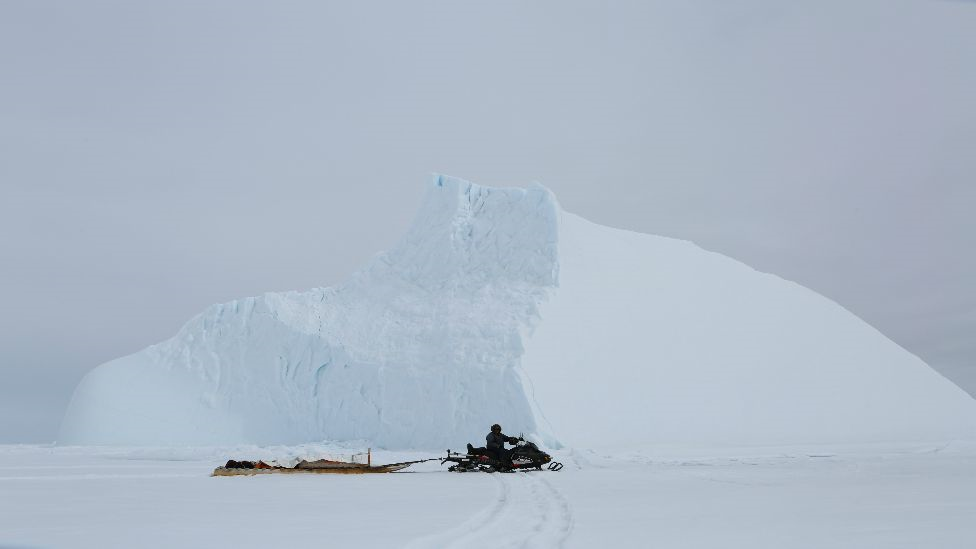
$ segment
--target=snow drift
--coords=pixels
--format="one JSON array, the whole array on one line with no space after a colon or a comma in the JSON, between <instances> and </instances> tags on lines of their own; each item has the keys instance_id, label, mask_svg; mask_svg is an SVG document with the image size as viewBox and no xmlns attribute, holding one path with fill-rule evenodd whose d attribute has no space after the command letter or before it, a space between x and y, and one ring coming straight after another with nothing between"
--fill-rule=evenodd
<instances>
[{"instance_id":1,"label":"snow drift","mask_svg":"<svg viewBox=\"0 0 976 549\"><path fill-rule=\"evenodd\" d=\"M98 444L180 444L295 443L320 440L362 440L386 448L444 448L480 438L492 422L536 436L548 444L765 444L883 440L938 440L976 435L976 402L921 361L836 304L804 288L682 241L601 227L562 211L547 188L496 189L437 175L412 228L392 251L380 255L341 287L261 295L211 307L185 325L174 338L93 369L75 391L62 426L60 442Z\"/></svg>"}]
</instances>

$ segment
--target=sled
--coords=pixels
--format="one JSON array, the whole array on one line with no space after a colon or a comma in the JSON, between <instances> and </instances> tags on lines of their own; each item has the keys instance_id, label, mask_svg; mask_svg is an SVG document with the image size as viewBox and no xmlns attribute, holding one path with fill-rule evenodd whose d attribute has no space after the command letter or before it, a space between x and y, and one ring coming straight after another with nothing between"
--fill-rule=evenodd
<instances>
[{"instance_id":1,"label":"sled","mask_svg":"<svg viewBox=\"0 0 976 549\"><path fill-rule=\"evenodd\" d=\"M302 467L301 465L308 462L303 462L293 468L271 466L248 468L242 468L221 466L216 468L210 476L249 476L265 474L354 474L387 473L401 470L416 462L399 463L375 466L359 464L352 464L337 462L314 467L310 466Z\"/></svg>"},{"instance_id":2,"label":"sled","mask_svg":"<svg viewBox=\"0 0 976 549\"><path fill-rule=\"evenodd\" d=\"M223 466L217 467L210 476L249 476L265 474L354 474L389 473L401 470L413 464L437 460L435 458L373 466L371 460L371 449L366 454L367 463L360 463L353 461L342 461L326 459L321 459L310 461L302 460L293 467L287 467L267 463L263 461L240 461L230 460Z\"/></svg>"}]
</instances>

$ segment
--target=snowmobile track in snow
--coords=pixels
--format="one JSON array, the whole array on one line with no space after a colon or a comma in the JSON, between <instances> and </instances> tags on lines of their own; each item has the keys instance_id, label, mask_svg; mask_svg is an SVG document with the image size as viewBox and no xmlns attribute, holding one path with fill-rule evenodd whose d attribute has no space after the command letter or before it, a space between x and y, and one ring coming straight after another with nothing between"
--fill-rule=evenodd
<instances>
[{"instance_id":1,"label":"snowmobile track in snow","mask_svg":"<svg viewBox=\"0 0 976 549\"><path fill-rule=\"evenodd\" d=\"M530 476L533 481L530 488L542 514L539 521L535 526L535 533L520 547L562 547L572 530L573 526L573 517L568 501L549 481L542 477L534 474Z\"/></svg>"},{"instance_id":2,"label":"snowmobile track in snow","mask_svg":"<svg viewBox=\"0 0 976 549\"><path fill-rule=\"evenodd\" d=\"M410 549L443 548L456 549L474 547L523 548L528 549L562 547L573 529L573 517L568 501L543 477L543 472L522 472L518 473L496 473L489 475L497 483L497 492L491 504L458 526L436 534L415 540L406 547Z\"/></svg>"}]
</instances>

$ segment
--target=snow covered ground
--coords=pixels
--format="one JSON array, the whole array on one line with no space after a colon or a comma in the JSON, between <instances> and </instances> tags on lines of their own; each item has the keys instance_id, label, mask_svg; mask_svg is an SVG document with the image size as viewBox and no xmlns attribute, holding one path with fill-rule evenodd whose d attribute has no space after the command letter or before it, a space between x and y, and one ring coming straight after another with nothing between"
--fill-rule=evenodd
<instances>
[{"instance_id":1,"label":"snow covered ground","mask_svg":"<svg viewBox=\"0 0 976 549\"><path fill-rule=\"evenodd\" d=\"M129 448L0 446L0 547L36 548L47 547L317 547L502 548L506 547L819 548L970 548L976 539L976 442L957 442L945 445L823 446L711 450L682 448L658 448L620 452L566 449L554 453L567 467L561 472L503 474L451 473L434 461L388 475L274 475L254 477L209 477L212 468L230 457L281 457L330 449L320 446L260 448ZM422 458L430 454L373 452L376 463Z\"/></svg>"}]
</instances>

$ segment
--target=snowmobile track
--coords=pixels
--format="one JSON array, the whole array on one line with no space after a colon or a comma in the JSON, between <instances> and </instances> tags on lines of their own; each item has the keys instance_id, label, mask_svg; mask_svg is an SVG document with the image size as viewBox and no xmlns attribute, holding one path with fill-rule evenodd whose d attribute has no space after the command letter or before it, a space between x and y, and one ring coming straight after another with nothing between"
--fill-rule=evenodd
<instances>
[{"instance_id":1,"label":"snowmobile track","mask_svg":"<svg viewBox=\"0 0 976 549\"><path fill-rule=\"evenodd\" d=\"M531 487L537 498L537 502L541 503L544 510L541 524L542 528L537 530L537 534L528 540L524 547L562 547L572 531L574 523L572 512L568 500L546 479L540 476L532 475L533 479L538 482Z\"/></svg>"},{"instance_id":2,"label":"snowmobile track","mask_svg":"<svg viewBox=\"0 0 976 549\"><path fill-rule=\"evenodd\" d=\"M405 549L431 549L464 547L464 541L473 537L477 538L477 534L491 531L492 527L498 523L498 519L509 502L509 488L507 484L499 479L500 475L492 474L491 478L498 484L496 495L490 506L480 511L470 518L458 525L445 531L417 539L405 546Z\"/></svg>"},{"instance_id":3,"label":"snowmobile track","mask_svg":"<svg viewBox=\"0 0 976 549\"><path fill-rule=\"evenodd\" d=\"M436 548L456 549L478 547L534 549L562 547L573 528L573 516L568 502L551 483L542 477L543 472L520 472L516 473L496 473L489 475L497 485L496 497L489 506L454 528L416 540L408 545L409 549Z\"/></svg>"}]
</instances>

